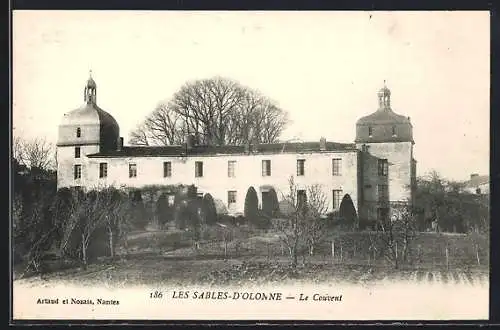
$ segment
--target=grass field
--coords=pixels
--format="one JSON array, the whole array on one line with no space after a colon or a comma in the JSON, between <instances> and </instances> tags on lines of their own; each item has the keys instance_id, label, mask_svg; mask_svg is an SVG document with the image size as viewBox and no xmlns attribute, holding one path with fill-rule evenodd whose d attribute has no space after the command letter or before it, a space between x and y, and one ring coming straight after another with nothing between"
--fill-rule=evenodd
<instances>
[{"instance_id":1,"label":"grass field","mask_svg":"<svg viewBox=\"0 0 500 330\"><path fill-rule=\"evenodd\" d=\"M363 232L343 233L331 233L325 243L317 249L314 256L308 256L304 265L299 257L299 265L295 270L290 267L286 252L275 233L262 231L254 232L244 228L234 228L231 241L224 243L216 233L200 243L199 250L194 249L187 233L173 230L136 232L129 235L127 250L120 251L120 256L112 260L104 258L84 269L75 266L61 269L59 261L54 261L54 267L43 275L17 280L24 283L39 283L39 281L49 281L97 284L104 284L112 286L142 285L233 285L275 283L285 284L289 282L302 281L317 283L328 281L364 284L369 283L392 283L400 281L446 285L488 285L489 264L488 241L480 236L427 233L420 234L413 244L419 253L419 258L412 264L397 270L382 260L374 260L369 249L368 234ZM331 247L332 241L336 248L333 257Z\"/></svg>"}]
</instances>

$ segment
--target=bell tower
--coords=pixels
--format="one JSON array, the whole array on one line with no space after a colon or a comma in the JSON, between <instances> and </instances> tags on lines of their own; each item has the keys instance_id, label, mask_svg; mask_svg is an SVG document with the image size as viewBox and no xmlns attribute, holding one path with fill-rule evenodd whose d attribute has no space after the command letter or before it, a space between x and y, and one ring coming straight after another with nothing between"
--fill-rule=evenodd
<instances>
[{"instance_id":1,"label":"bell tower","mask_svg":"<svg viewBox=\"0 0 500 330\"><path fill-rule=\"evenodd\" d=\"M91 163L87 155L117 150L119 138L119 126L115 119L108 113L96 105L96 84L90 73L83 90L84 94L84 102L80 107L69 112L65 113L59 125L58 133L57 152L57 176L58 188L76 186L85 187L94 182L99 180L97 176L99 173L98 165Z\"/></svg>"},{"instance_id":2,"label":"bell tower","mask_svg":"<svg viewBox=\"0 0 500 330\"><path fill-rule=\"evenodd\" d=\"M390 216L392 205L414 203L414 188L416 181L416 162L413 157L413 147L414 143L410 118L396 113L391 108L391 91L384 80L384 86L377 92L378 104L378 109L370 115L360 118L356 124L356 143L361 152L362 163L361 182L361 191L363 203L363 211L359 214L369 221L386 219Z\"/></svg>"},{"instance_id":3,"label":"bell tower","mask_svg":"<svg viewBox=\"0 0 500 330\"><path fill-rule=\"evenodd\" d=\"M89 73L89 77L87 81L87 83L84 90L84 101L88 104L96 104L96 84L92 77L92 70L90 70Z\"/></svg>"},{"instance_id":4,"label":"bell tower","mask_svg":"<svg viewBox=\"0 0 500 330\"><path fill-rule=\"evenodd\" d=\"M379 110L390 109L390 101L391 93L389 89L388 89L386 85L386 81L384 79L384 87L378 91L377 96L378 94L379 104Z\"/></svg>"}]
</instances>

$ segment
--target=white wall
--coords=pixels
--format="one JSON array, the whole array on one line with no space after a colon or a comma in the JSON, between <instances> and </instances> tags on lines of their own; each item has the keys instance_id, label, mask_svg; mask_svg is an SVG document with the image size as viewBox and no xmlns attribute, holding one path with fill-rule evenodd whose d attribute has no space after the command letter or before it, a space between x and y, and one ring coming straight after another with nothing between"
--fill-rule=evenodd
<instances>
[{"instance_id":1,"label":"white wall","mask_svg":"<svg viewBox=\"0 0 500 330\"><path fill-rule=\"evenodd\" d=\"M364 217L371 219L375 219L377 215L376 210L378 199L378 184L388 184L389 201L393 202L402 201L407 201L412 198L411 186L412 180L412 152L413 146L411 142L390 142L388 143L367 143L368 149L367 154L363 154L363 198L365 202L365 208L362 212ZM378 176L378 159L387 159L388 163L388 176ZM361 144L357 147L361 148Z\"/></svg>"},{"instance_id":2,"label":"white wall","mask_svg":"<svg viewBox=\"0 0 500 330\"><path fill-rule=\"evenodd\" d=\"M198 187L198 192L209 193L215 198L220 200L227 205L227 199L228 191L233 190L237 191L237 202L231 213L243 213L246 192L250 186L254 187L259 198L259 203L262 203L261 186L272 185L276 191L279 199L288 192L288 178L293 175L299 189L315 184L320 184L326 196L331 212L333 203L333 189L341 189L344 194L350 194L356 209L358 200L357 150L349 151L330 152L269 154L196 156L189 157L184 162L178 157L141 157L119 158L93 158L89 160L85 170L85 184L88 188L108 186L123 187L139 187L147 185L176 184L193 184ZM342 158L341 176L332 176L332 158ZM262 162L265 158L271 160L271 176L267 177L262 176ZM172 177L163 178L163 161L172 161ZM296 176L297 159L305 159L305 176ZM99 162L104 162L108 164L108 178L99 179ZM195 178L195 161L203 161L203 177ZM228 177L228 163L231 159L236 161L235 170L235 177ZM137 163L137 177L129 178L129 163Z\"/></svg>"},{"instance_id":3,"label":"white wall","mask_svg":"<svg viewBox=\"0 0 500 330\"><path fill-rule=\"evenodd\" d=\"M57 184L58 188L64 187L79 186L85 187L93 184L94 178L91 171L89 172L89 160L86 155L99 152L99 145L80 145L80 158L75 158L75 146L62 146L57 147L57 162L58 166L57 171ZM77 180L74 179L74 165L81 164L82 166L82 174L81 179Z\"/></svg>"}]
</instances>

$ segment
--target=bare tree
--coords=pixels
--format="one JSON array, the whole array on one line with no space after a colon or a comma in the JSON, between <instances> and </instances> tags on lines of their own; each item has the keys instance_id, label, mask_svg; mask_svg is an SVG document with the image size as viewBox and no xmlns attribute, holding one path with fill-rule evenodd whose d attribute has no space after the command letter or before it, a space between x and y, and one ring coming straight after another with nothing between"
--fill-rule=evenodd
<instances>
[{"instance_id":1,"label":"bare tree","mask_svg":"<svg viewBox=\"0 0 500 330\"><path fill-rule=\"evenodd\" d=\"M18 136L14 136L16 137L13 137L12 146L12 157L15 159L20 163L21 163L23 156L23 152L24 142L22 138Z\"/></svg>"},{"instance_id":2,"label":"bare tree","mask_svg":"<svg viewBox=\"0 0 500 330\"><path fill-rule=\"evenodd\" d=\"M131 132L130 137L130 144L135 145L144 146L148 146L150 145L147 130L144 123L142 123L136 127L134 131Z\"/></svg>"},{"instance_id":3,"label":"bare tree","mask_svg":"<svg viewBox=\"0 0 500 330\"><path fill-rule=\"evenodd\" d=\"M403 203L392 203L391 208L391 217L385 221L381 220L378 224L378 231L374 234L370 234L371 245L370 249L377 253L388 261L397 269L402 265L410 262L412 243L416 237L417 233L417 228L415 219L410 204L402 202Z\"/></svg>"},{"instance_id":4,"label":"bare tree","mask_svg":"<svg viewBox=\"0 0 500 330\"><path fill-rule=\"evenodd\" d=\"M321 216L326 210L326 198L321 189L320 185L315 185L311 186L306 190L309 194L307 202L299 197L297 186L292 175L289 180L289 191L287 195L283 196L283 200L287 207L284 218L274 220L273 224L275 229L280 232L280 239L288 249L292 266L296 268L299 254L307 249L309 254L313 254L315 246L320 243L325 236L325 224ZM305 262L305 253L303 256Z\"/></svg>"},{"instance_id":5,"label":"bare tree","mask_svg":"<svg viewBox=\"0 0 500 330\"><path fill-rule=\"evenodd\" d=\"M287 209L284 213L284 218L276 219L273 224L276 230L280 232L280 239L288 249L290 259L293 267L297 267L299 248L304 243L303 241L304 235L302 235L304 231L303 222L303 214L299 205L297 195L297 188L292 177L289 178L289 190L287 195L283 197L283 201L286 205Z\"/></svg>"},{"instance_id":6,"label":"bare tree","mask_svg":"<svg viewBox=\"0 0 500 330\"><path fill-rule=\"evenodd\" d=\"M95 216L98 211L98 195L95 191L80 196L74 210L66 223L63 240L61 246L61 250L63 254L72 254L74 248L80 251L81 260L85 268L88 263L87 251L90 241L92 235L99 225L99 218ZM78 246L74 246L73 242L77 242Z\"/></svg>"},{"instance_id":7,"label":"bare tree","mask_svg":"<svg viewBox=\"0 0 500 330\"><path fill-rule=\"evenodd\" d=\"M102 204L102 214L100 214L106 228L108 239L108 245L110 253L110 257L115 258L115 249L118 243L124 239L126 239L126 235L130 229L130 219L129 204L126 196L115 189L109 188L100 192Z\"/></svg>"},{"instance_id":8,"label":"bare tree","mask_svg":"<svg viewBox=\"0 0 500 330\"><path fill-rule=\"evenodd\" d=\"M129 227L129 218L128 201L126 197L111 187L100 191L90 191L89 193L78 196L71 211L71 214L65 224L64 234L61 246L61 251L65 254L73 254L78 250L84 267L88 265L89 260L88 251L89 246L92 242L94 234L98 230L105 230L108 237L108 245L111 257L115 256L115 248L120 239L124 237Z\"/></svg>"},{"instance_id":9,"label":"bare tree","mask_svg":"<svg viewBox=\"0 0 500 330\"><path fill-rule=\"evenodd\" d=\"M253 138L256 142L269 143L276 141L288 123L288 115L269 99L235 81L219 77L210 78L187 83L169 100L160 103L154 111L131 134L131 144L142 145L169 145L182 143L184 134L188 133L196 135L200 143L221 145L234 144L243 144ZM254 136L250 137L250 128L255 132Z\"/></svg>"},{"instance_id":10,"label":"bare tree","mask_svg":"<svg viewBox=\"0 0 500 330\"><path fill-rule=\"evenodd\" d=\"M44 185L33 185L22 194L16 194L15 202L14 206L13 231L14 251L18 260L22 260L26 261L26 271L30 270L41 271L42 259L45 253L49 251L55 238L56 226L54 226L50 209L50 205L53 198L53 191Z\"/></svg>"},{"instance_id":11,"label":"bare tree","mask_svg":"<svg viewBox=\"0 0 500 330\"><path fill-rule=\"evenodd\" d=\"M31 139L25 139L21 137L15 137L13 140L13 157L20 163L32 169L45 170L53 169L55 167L54 158L55 149L52 143L48 142L45 137L39 137Z\"/></svg>"},{"instance_id":12,"label":"bare tree","mask_svg":"<svg viewBox=\"0 0 500 330\"><path fill-rule=\"evenodd\" d=\"M327 225L325 220L323 217L327 211L327 204L328 206L327 198L319 184L311 185L307 190L307 211L305 220L307 225L305 226L307 243L309 248L309 255L314 255L314 249L318 244L322 242L327 232Z\"/></svg>"}]
</instances>

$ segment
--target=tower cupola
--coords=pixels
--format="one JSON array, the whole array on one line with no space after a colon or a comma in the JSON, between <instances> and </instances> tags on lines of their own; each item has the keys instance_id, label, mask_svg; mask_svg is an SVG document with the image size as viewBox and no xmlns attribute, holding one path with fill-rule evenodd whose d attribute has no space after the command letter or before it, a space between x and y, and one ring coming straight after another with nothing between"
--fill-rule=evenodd
<instances>
[{"instance_id":1,"label":"tower cupola","mask_svg":"<svg viewBox=\"0 0 500 330\"><path fill-rule=\"evenodd\" d=\"M378 95L379 103L379 109L390 109L390 101L391 93L389 89L387 88L385 80L384 81L384 87L379 90L377 94Z\"/></svg>"},{"instance_id":2,"label":"tower cupola","mask_svg":"<svg viewBox=\"0 0 500 330\"><path fill-rule=\"evenodd\" d=\"M90 69L89 76L84 91L84 100L86 103L90 103L95 104L96 102L96 84L92 77L92 72Z\"/></svg>"},{"instance_id":3,"label":"tower cupola","mask_svg":"<svg viewBox=\"0 0 500 330\"><path fill-rule=\"evenodd\" d=\"M84 87L84 103L78 108L65 113L59 126L59 131L58 146L89 145L99 145L99 151L116 150L118 146L119 136L119 127L117 122L112 115L100 108L96 102L96 84L90 72L90 75Z\"/></svg>"},{"instance_id":4,"label":"tower cupola","mask_svg":"<svg viewBox=\"0 0 500 330\"><path fill-rule=\"evenodd\" d=\"M377 92L378 102L378 109L372 113L359 119L356 124L356 143L387 142L413 142L412 127L410 120L410 118L396 113L391 109L391 92L384 80L384 86Z\"/></svg>"}]
</instances>

